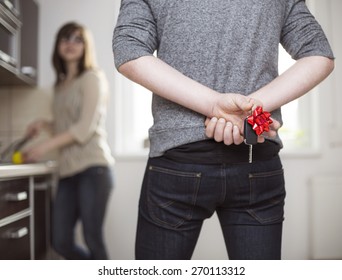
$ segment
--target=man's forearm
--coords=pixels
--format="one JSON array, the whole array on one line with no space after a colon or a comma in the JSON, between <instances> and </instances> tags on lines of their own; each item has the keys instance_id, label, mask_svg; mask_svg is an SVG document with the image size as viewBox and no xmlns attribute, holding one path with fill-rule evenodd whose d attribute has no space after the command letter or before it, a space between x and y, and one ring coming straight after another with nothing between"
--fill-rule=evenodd
<instances>
[{"instance_id":1,"label":"man's forearm","mask_svg":"<svg viewBox=\"0 0 342 280\"><path fill-rule=\"evenodd\" d=\"M250 95L252 97L261 100L265 110L272 111L300 97L309 91L325 79L332 71L334 67L334 61L328 58L319 56L313 56L300 59L291 67L281 75L265 86Z\"/></svg>"},{"instance_id":2,"label":"man's forearm","mask_svg":"<svg viewBox=\"0 0 342 280\"><path fill-rule=\"evenodd\" d=\"M254 106L260 105L260 102L240 94L230 93L222 94L205 86L194 80L184 75L161 60L152 56L144 56L134 60L130 61L120 66L118 70L129 79L143 86L158 95L180 105L210 118L214 117L223 118L234 123L240 122Z\"/></svg>"},{"instance_id":3,"label":"man's forearm","mask_svg":"<svg viewBox=\"0 0 342 280\"><path fill-rule=\"evenodd\" d=\"M159 59L152 56L144 56L132 61L127 62L119 67L118 71L131 80L141 85L162 97L206 116L212 117L212 107L215 101L215 98L219 98L219 93L187 77Z\"/></svg>"}]
</instances>

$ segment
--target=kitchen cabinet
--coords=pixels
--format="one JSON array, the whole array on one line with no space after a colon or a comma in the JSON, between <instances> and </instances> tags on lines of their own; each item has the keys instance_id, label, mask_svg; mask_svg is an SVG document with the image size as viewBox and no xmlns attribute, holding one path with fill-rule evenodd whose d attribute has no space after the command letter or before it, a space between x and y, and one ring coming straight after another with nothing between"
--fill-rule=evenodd
<instances>
[{"instance_id":1,"label":"kitchen cabinet","mask_svg":"<svg viewBox=\"0 0 342 280\"><path fill-rule=\"evenodd\" d=\"M51 198L52 190L56 181L55 168L55 164L47 164L9 165L0 166L0 259L4 260L23 259L52 259L50 218L51 212Z\"/></svg>"},{"instance_id":2,"label":"kitchen cabinet","mask_svg":"<svg viewBox=\"0 0 342 280\"><path fill-rule=\"evenodd\" d=\"M31 223L32 211L30 199L30 185L29 178L22 179L16 179L0 181L0 246L0 259L31 259L31 239L32 234Z\"/></svg>"},{"instance_id":3,"label":"kitchen cabinet","mask_svg":"<svg viewBox=\"0 0 342 280\"><path fill-rule=\"evenodd\" d=\"M35 0L0 0L0 86L35 86L37 82L38 64L37 65L38 43L38 21L39 7Z\"/></svg>"},{"instance_id":4,"label":"kitchen cabinet","mask_svg":"<svg viewBox=\"0 0 342 280\"><path fill-rule=\"evenodd\" d=\"M30 218L28 215L27 217L21 218L1 227L0 228L0 236L1 234L0 243L0 259L5 260L16 260L14 259L26 260L31 258L30 241L31 237L30 230Z\"/></svg>"},{"instance_id":5,"label":"kitchen cabinet","mask_svg":"<svg viewBox=\"0 0 342 280\"><path fill-rule=\"evenodd\" d=\"M43 175L39 176L33 176L34 194L34 207L33 211L34 219L34 259L51 259L51 223L50 225L51 217L51 201L52 191L55 182L51 176L52 175Z\"/></svg>"}]
</instances>

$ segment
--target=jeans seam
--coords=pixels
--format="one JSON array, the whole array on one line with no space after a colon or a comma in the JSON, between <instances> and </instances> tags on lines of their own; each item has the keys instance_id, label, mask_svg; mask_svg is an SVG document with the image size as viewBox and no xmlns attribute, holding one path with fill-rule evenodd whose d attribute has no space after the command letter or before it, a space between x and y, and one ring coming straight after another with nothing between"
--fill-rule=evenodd
<instances>
[{"instance_id":1,"label":"jeans seam","mask_svg":"<svg viewBox=\"0 0 342 280\"><path fill-rule=\"evenodd\" d=\"M250 179L255 178L262 178L269 177L277 175L280 175L284 173L284 171L282 167L281 169L269 171L267 172L254 173L250 173L249 176Z\"/></svg>"},{"instance_id":2,"label":"jeans seam","mask_svg":"<svg viewBox=\"0 0 342 280\"><path fill-rule=\"evenodd\" d=\"M222 189L221 196L222 198L219 203L220 204L224 203L226 196L227 190L226 192L227 184L225 173L226 173L225 168L226 167L224 163L221 167L221 175L223 179L222 182Z\"/></svg>"},{"instance_id":3,"label":"jeans seam","mask_svg":"<svg viewBox=\"0 0 342 280\"><path fill-rule=\"evenodd\" d=\"M173 175L188 177L194 177L192 178L201 177L201 173L199 172L186 172L173 170L160 167L155 167L157 166L150 165L149 168L150 171L157 171L168 174Z\"/></svg>"}]
</instances>

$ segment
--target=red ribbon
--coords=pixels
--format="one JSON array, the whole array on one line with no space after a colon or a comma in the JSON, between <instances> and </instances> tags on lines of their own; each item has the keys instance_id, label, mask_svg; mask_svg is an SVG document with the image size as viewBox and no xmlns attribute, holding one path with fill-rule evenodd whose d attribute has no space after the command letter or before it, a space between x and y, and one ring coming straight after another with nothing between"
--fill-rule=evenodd
<instances>
[{"instance_id":1,"label":"red ribbon","mask_svg":"<svg viewBox=\"0 0 342 280\"><path fill-rule=\"evenodd\" d=\"M271 114L269 112L263 111L262 107L260 106L258 106L253 112L251 116L248 117L248 123L252 125L253 130L255 131L257 135L261 135L264 131L269 131L269 125L273 122L270 118Z\"/></svg>"}]
</instances>

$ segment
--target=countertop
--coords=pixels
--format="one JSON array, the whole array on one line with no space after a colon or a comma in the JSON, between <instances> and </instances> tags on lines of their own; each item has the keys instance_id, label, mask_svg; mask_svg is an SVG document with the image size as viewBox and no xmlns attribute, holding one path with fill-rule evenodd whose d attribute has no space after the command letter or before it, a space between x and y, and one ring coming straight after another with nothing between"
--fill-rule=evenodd
<instances>
[{"instance_id":1,"label":"countertop","mask_svg":"<svg viewBox=\"0 0 342 280\"><path fill-rule=\"evenodd\" d=\"M0 179L4 178L25 176L38 175L48 174L56 172L57 167L57 163L54 161L48 161L46 162L39 163L25 164L0 164Z\"/></svg>"}]
</instances>

